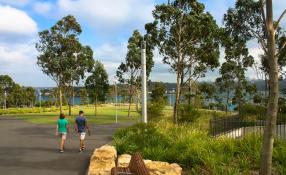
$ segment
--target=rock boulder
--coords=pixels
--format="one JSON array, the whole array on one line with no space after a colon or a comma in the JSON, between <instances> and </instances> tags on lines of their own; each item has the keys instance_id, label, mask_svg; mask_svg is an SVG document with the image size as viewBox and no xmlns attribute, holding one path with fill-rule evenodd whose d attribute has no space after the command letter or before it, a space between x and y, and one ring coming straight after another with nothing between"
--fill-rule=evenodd
<instances>
[{"instance_id":1,"label":"rock boulder","mask_svg":"<svg viewBox=\"0 0 286 175\"><path fill-rule=\"evenodd\" d=\"M115 167L115 161L117 154L117 152L114 146L105 145L101 147L97 149L96 149L91 157L90 164L88 172L88 175L110 175L111 169L111 168Z\"/></svg>"}]
</instances>

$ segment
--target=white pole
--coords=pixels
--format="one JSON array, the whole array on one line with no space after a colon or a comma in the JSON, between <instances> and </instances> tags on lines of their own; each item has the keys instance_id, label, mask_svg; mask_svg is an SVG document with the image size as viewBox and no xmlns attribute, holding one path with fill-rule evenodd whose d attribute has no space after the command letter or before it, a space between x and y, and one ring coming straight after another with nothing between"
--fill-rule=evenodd
<instances>
[{"instance_id":1,"label":"white pole","mask_svg":"<svg viewBox=\"0 0 286 175\"><path fill-rule=\"evenodd\" d=\"M142 114L143 122L146 123L147 123L147 96L146 79L146 43L144 40L141 45L141 64L142 72L141 76L142 80Z\"/></svg>"},{"instance_id":2,"label":"white pole","mask_svg":"<svg viewBox=\"0 0 286 175\"><path fill-rule=\"evenodd\" d=\"M118 119L117 106L117 90L116 77L115 78L115 82L114 80L115 86L115 101L116 115L116 123L118 123Z\"/></svg>"},{"instance_id":3,"label":"white pole","mask_svg":"<svg viewBox=\"0 0 286 175\"><path fill-rule=\"evenodd\" d=\"M40 89L39 91L39 95L40 107L40 114L41 112L41 99L42 101L41 96L42 95Z\"/></svg>"},{"instance_id":4,"label":"white pole","mask_svg":"<svg viewBox=\"0 0 286 175\"><path fill-rule=\"evenodd\" d=\"M4 94L4 110L6 110L7 106L7 101L6 103L7 99L7 93L5 89Z\"/></svg>"}]
</instances>

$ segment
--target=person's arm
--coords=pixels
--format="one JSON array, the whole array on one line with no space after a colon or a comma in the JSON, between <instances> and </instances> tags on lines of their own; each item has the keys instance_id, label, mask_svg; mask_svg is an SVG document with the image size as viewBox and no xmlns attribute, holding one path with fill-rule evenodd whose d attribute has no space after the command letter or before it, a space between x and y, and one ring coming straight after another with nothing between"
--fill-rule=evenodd
<instances>
[{"instance_id":1,"label":"person's arm","mask_svg":"<svg viewBox=\"0 0 286 175\"><path fill-rule=\"evenodd\" d=\"M87 123L87 120L85 118L85 122L86 128L90 137L91 133L89 127Z\"/></svg>"},{"instance_id":2,"label":"person's arm","mask_svg":"<svg viewBox=\"0 0 286 175\"><path fill-rule=\"evenodd\" d=\"M56 126L56 130L55 135L58 136L58 123Z\"/></svg>"},{"instance_id":3,"label":"person's arm","mask_svg":"<svg viewBox=\"0 0 286 175\"><path fill-rule=\"evenodd\" d=\"M67 122L67 126L66 126L68 134L69 132L70 134L70 129L68 121Z\"/></svg>"},{"instance_id":4,"label":"person's arm","mask_svg":"<svg viewBox=\"0 0 286 175\"><path fill-rule=\"evenodd\" d=\"M77 120L75 120L74 128L77 133L78 131Z\"/></svg>"}]
</instances>

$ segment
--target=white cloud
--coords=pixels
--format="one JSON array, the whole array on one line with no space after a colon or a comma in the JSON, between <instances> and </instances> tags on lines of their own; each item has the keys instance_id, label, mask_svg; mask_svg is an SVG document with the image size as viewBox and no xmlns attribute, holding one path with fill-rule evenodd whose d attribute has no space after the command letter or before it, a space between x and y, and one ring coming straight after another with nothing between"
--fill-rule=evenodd
<instances>
[{"instance_id":1,"label":"white cloud","mask_svg":"<svg viewBox=\"0 0 286 175\"><path fill-rule=\"evenodd\" d=\"M37 32L37 23L23 11L6 5L2 7L0 4L0 74L6 74L12 77L14 81L22 85L31 86L36 86L42 84L53 84L40 70L36 65L36 55L37 53L35 47L35 36Z\"/></svg>"},{"instance_id":2,"label":"white cloud","mask_svg":"<svg viewBox=\"0 0 286 175\"><path fill-rule=\"evenodd\" d=\"M36 12L39 14L44 15L42 16L46 16L50 15L50 11L52 10L53 6L53 4L49 2L36 2L33 4L33 8L35 11Z\"/></svg>"},{"instance_id":3,"label":"white cloud","mask_svg":"<svg viewBox=\"0 0 286 175\"><path fill-rule=\"evenodd\" d=\"M113 45L108 43L104 43L95 49L94 52L95 58L103 63L106 70L109 76L109 81L113 83L114 77L116 75L116 71L121 62L124 61L127 50L127 43L121 43L117 45Z\"/></svg>"},{"instance_id":4,"label":"white cloud","mask_svg":"<svg viewBox=\"0 0 286 175\"><path fill-rule=\"evenodd\" d=\"M36 22L23 11L17 9L9 6L1 6L0 4L0 39L5 36L14 35L32 35L36 33L37 31L37 26Z\"/></svg>"},{"instance_id":5,"label":"white cloud","mask_svg":"<svg viewBox=\"0 0 286 175\"><path fill-rule=\"evenodd\" d=\"M149 0L144 1L140 0L104 0L106 1L98 0L59 0L59 8L64 11L77 13L81 14L84 18L90 18L95 20L94 23L98 20L108 22L119 23L126 22L130 18L139 17L139 20L143 20L147 17L150 17L150 15L145 16L147 11L153 8L153 3Z\"/></svg>"},{"instance_id":6,"label":"white cloud","mask_svg":"<svg viewBox=\"0 0 286 175\"><path fill-rule=\"evenodd\" d=\"M122 43L118 45L112 45L108 43L105 43L95 49L95 57L100 60L102 59L106 61L115 62L119 63L123 60L124 60L127 50L127 43Z\"/></svg>"},{"instance_id":7,"label":"white cloud","mask_svg":"<svg viewBox=\"0 0 286 175\"><path fill-rule=\"evenodd\" d=\"M27 5L30 1L31 0L0 0L0 3L13 5L18 6L23 6Z\"/></svg>"},{"instance_id":8,"label":"white cloud","mask_svg":"<svg viewBox=\"0 0 286 175\"><path fill-rule=\"evenodd\" d=\"M26 41L26 43L15 44L7 43L0 43L0 74L6 74L12 77L15 82L26 86L36 86L49 85L54 84L50 79L41 72L39 67L36 64L36 54L37 54L33 40L29 41Z\"/></svg>"},{"instance_id":9,"label":"white cloud","mask_svg":"<svg viewBox=\"0 0 286 175\"><path fill-rule=\"evenodd\" d=\"M68 14L71 14L77 17L81 21L87 22L89 25L101 30L111 30L118 29L118 26L122 26L126 24L130 24L126 27L129 27L135 24L141 24L143 27L145 23L152 21L152 11L154 7L154 3L153 0L103 0L105 1L99 0L57 0L57 2L53 4L50 2L37 2L33 7L36 12L43 15L52 17L56 14L58 16L64 16Z\"/></svg>"}]
</instances>

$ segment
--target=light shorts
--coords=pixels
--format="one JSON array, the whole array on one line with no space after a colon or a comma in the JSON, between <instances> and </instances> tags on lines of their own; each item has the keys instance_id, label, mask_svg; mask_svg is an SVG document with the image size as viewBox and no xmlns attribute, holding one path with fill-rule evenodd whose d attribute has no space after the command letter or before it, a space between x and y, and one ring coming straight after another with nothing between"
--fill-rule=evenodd
<instances>
[{"instance_id":1,"label":"light shorts","mask_svg":"<svg viewBox=\"0 0 286 175\"><path fill-rule=\"evenodd\" d=\"M62 132L60 133L61 139L66 140L66 137L67 133L66 132Z\"/></svg>"},{"instance_id":2,"label":"light shorts","mask_svg":"<svg viewBox=\"0 0 286 175\"><path fill-rule=\"evenodd\" d=\"M84 140L85 138L86 133L84 132L80 132L82 133L79 133L80 140Z\"/></svg>"}]
</instances>

